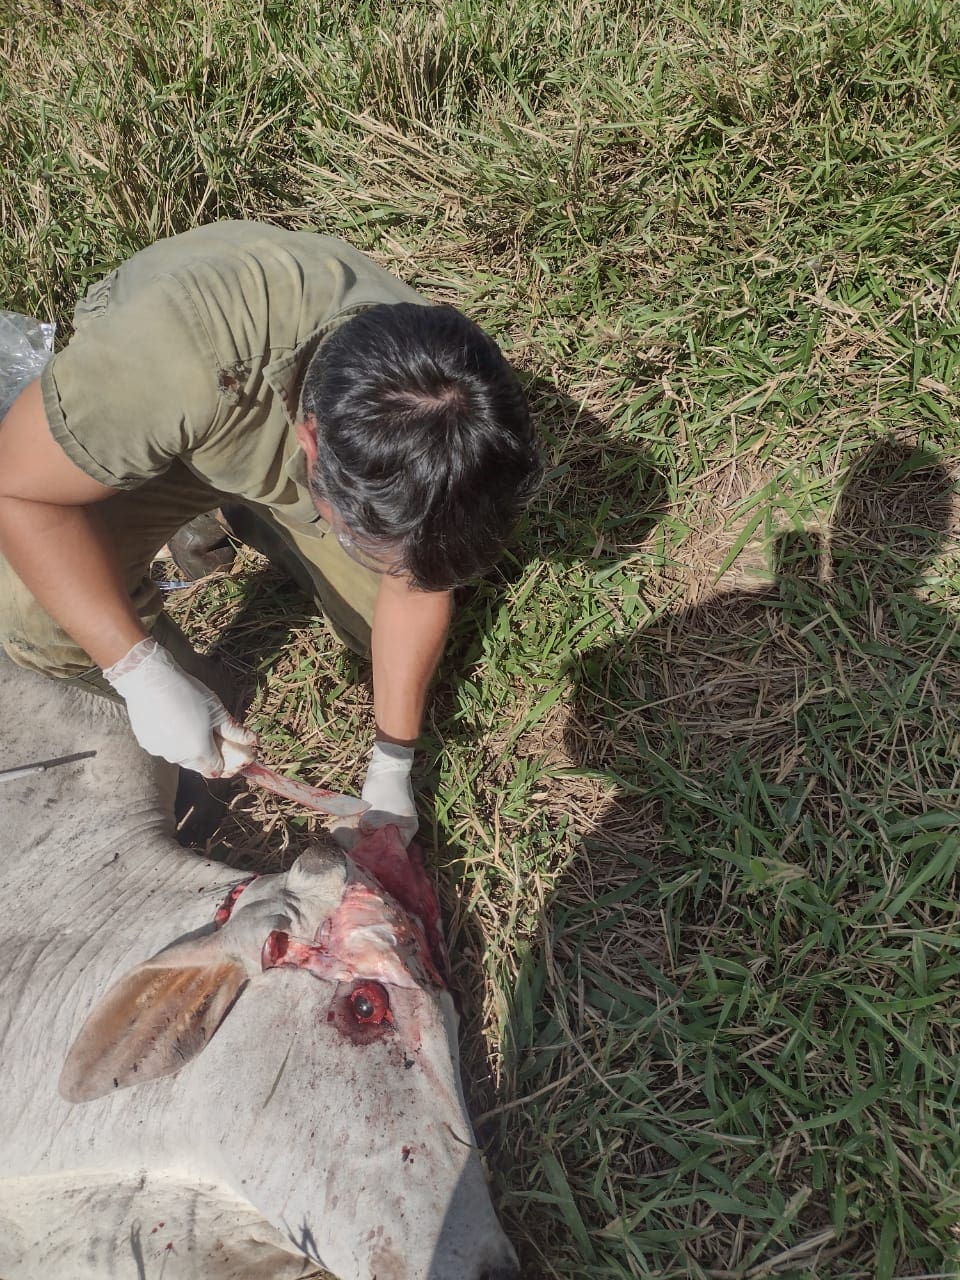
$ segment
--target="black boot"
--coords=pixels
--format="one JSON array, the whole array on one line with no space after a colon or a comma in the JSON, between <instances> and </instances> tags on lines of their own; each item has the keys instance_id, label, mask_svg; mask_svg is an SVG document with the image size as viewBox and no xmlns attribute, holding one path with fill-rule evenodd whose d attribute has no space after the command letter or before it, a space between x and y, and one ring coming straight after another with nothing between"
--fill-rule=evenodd
<instances>
[{"instance_id":1,"label":"black boot","mask_svg":"<svg viewBox=\"0 0 960 1280\"><path fill-rule=\"evenodd\" d=\"M173 560L185 580L194 581L218 569L227 569L234 563L235 551L226 531L218 521L213 513L206 513L188 522L169 540L168 545Z\"/></svg>"}]
</instances>

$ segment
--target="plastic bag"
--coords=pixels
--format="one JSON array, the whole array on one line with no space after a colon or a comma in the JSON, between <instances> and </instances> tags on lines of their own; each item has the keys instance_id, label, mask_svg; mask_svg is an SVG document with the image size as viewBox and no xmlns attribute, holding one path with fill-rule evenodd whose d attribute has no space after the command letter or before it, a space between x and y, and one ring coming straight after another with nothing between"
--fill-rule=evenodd
<instances>
[{"instance_id":1,"label":"plastic bag","mask_svg":"<svg viewBox=\"0 0 960 1280\"><path fill-rule=\"evenodd\" d=\"M0 419L1 421L24 386L39 376L53 351L55 326L18 313L0 310Z\"/></svg>"}]
</instances>

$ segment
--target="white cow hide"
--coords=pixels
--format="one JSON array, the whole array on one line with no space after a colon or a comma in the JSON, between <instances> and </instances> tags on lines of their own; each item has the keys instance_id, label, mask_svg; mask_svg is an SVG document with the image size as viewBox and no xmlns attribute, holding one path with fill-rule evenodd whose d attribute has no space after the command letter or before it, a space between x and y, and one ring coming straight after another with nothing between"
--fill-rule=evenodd
<instances>
[{"instance_id":1,"label":"white cow hide","mask_svg":"<svg viewBox=\"0 0 960 1280\"><path fill-rule=\"evenodd\" d=\"M243 890L223 928L214 928L216 910L241 878L235 870L179 848L172 836L173 768L144 756L133 740L121 709L1 662L0 769L91 749L97 756L0 786L0 1054L0 1276L5 1280L276 1280L309 1274L321 1263L342 1280L516 1280L515 1257L495 1218L460 1090L453 1009L449 995L429 981L430 965L417 924L348 859L328 849ZM390 1014L364 1020L367 990L383 991Z\"/></svg>"}]
</instances>

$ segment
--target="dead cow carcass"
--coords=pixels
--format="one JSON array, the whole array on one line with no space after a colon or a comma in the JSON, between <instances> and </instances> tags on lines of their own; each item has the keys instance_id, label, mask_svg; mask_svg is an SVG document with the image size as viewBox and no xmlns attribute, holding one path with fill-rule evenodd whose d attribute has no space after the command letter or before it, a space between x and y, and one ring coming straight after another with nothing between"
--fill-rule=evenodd
<instances>
[{"instance_id":1,"label":"dead cow carcass","mask_svg":"<svg viewBox=\"0 0 960 1280\"><path fill-rule=\"evenodd\" d=\"M170 834L174 769L142 755L120 709L2 662L1 767L95 750L95 757L0 785L0 900L6 920L0 939L0 1276L3 1280L222 1279L305 1276L320 1264L344 1280L512 1280L516 1261L493 1212L460 1090L454 1010L440 978L433 893L389 834L365 839L349 859L331 847L305 855L288 871L239 884L236 871L180 849Z\"/></svg>"}]
</instances>

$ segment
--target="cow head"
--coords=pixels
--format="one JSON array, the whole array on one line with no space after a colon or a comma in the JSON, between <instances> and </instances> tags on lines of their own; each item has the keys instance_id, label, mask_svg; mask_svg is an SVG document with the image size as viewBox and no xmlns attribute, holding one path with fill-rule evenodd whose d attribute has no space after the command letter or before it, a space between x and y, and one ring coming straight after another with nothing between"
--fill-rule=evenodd
<instances>
[{"instance_id":1,"label":"cow head","mask_svg":"<svg viewBox=\"0 0 960 1280\"><path fill-rule=\"evenodd\" d=\"M435 897L415 853L411 860L392 827L361 840L348 857L330 848L306 854L286 873L260 877L232 892L207 930L182 938L126 974L96 1005L70 1049L60 1079L61 1094L72 1102L86 1102L175 1075L151 1087L174 1093L180 1109L191 1115L189 1135L231 1184L287 1236L292 1247L346 1280L503 1280L516 1276L514 1256L494 1217L460 1088L454 1007L444 984L445 962Z\"/></svg>"}]
</instances>

